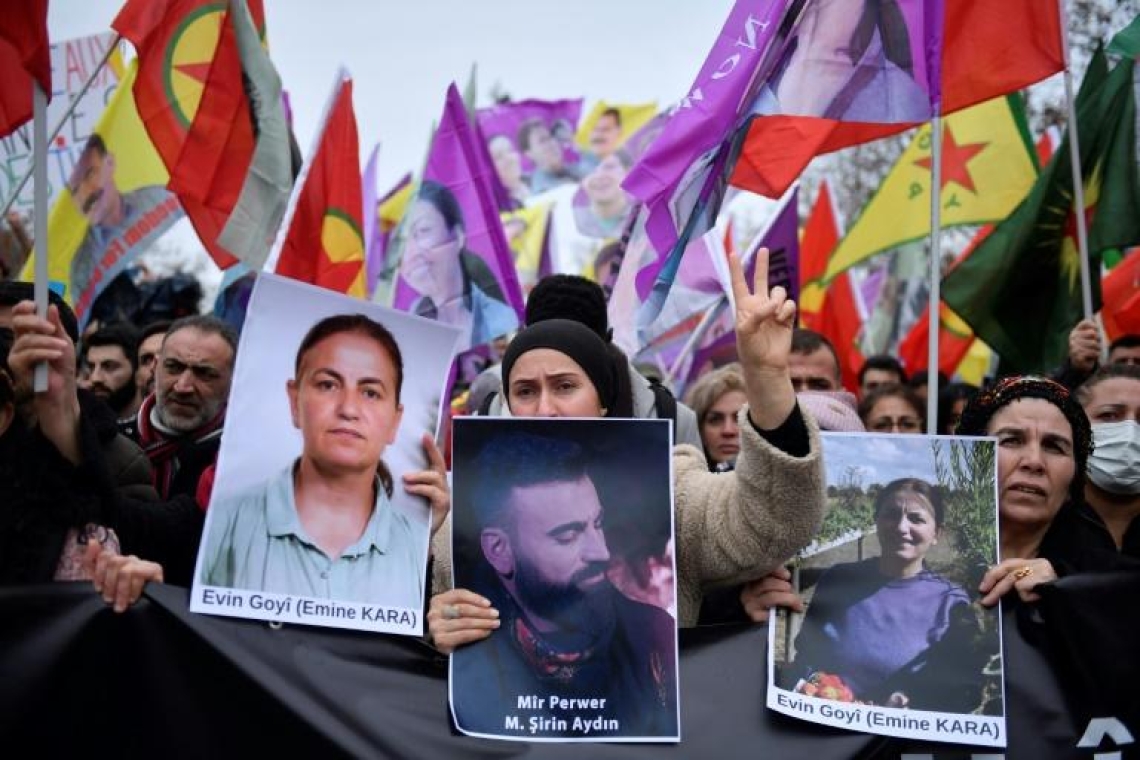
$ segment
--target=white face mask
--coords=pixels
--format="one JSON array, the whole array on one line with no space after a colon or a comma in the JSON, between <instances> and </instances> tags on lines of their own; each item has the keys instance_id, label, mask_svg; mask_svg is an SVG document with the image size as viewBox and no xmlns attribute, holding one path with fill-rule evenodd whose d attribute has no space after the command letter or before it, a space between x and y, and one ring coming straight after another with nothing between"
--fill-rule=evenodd
<instances>
[{"instance_id":1,"label":"white face mask","mask_svg":"<svg viewBox=\"0 0 1140 760\"><path fill-rule=\"evenodd\" d=\"M1093 484L1110 493L1124 495L1140 495L1140 424L1132 420L1127 421L1097 424L1092 426L1094 450L1088 461L1088 475Z\"/></svg>"}]
</instances>

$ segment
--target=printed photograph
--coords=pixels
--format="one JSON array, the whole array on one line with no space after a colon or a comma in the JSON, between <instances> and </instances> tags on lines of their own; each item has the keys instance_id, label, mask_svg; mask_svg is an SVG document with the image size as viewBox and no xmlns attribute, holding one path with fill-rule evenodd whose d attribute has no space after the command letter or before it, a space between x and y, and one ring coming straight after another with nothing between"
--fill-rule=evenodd
<instances>
[{"instance_id":1,"label":"printed photograph","mask_svg":"<svg viewBox=\"0 0 1140 760\"><path fill-rule=\"evenodd\" d=\"M781 609L770 629L770 658L773 662L769 707L807 719L874 733L949 741L977 741L977 737L955 736L954 725L918 716L954 714L1000 720L1004 713L1001 671L1000 624L997 612L980 607L977 587L986 569L997 562L995 448L992 441L965 438L825 433L824 439L829 510L818 537L793 562L793 582L805 605L803 614ZM860 706L848 712L829 703Z\"/></svg>"},{"instance_id":2,"label":"printed photograph","mask_svg":"<svg viewBox=\"0 0 1140 760\"><path fill-rule=\"evenodd\" d=\"M429 468L424 433L435 437L442 394L456 340L455 330L351 298L270 275L260 275L252 297L237 357L232 396L196 577L194 610L378 630L420 633L430 513L426 500L406 492L402 475ZM227 593L223 590L266 592L274 598Z\"/></svg>"},{"instance_id":3,"label":"printed photograph","mask_svg":"<svg viewBox=\"0 0 1140 760\"><path fill-rule=\"evenodd\" d=\"M451 657L451 703L456 725L467 734L534 741L669 741L678 739L676 598L671 495L671 442L668 422L655 420L544 420L457 418L454 431L454 585L481 594L500 612L501 626L485 640L457 649Z\"/></svg>"}]
</instances>

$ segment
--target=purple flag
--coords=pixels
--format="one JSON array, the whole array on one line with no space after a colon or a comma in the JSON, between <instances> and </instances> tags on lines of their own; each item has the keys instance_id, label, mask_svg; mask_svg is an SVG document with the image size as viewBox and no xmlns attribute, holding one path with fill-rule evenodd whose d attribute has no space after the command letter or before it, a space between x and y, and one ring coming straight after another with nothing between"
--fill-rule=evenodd
<instances>
[{"instance_id":1,"label":"purple flag","mask_svg":"<svg viewBox=\"0 0 1140 760\"><path fill-rule=\"evenodd\" d=\"M683 235L696 207L708 201L716 184L723 184L728 150L736 129L747 112L764 72L764 63L771 65L773 43L788 31L781 28L789 9L802 4L803 0L737 0L737 1L688 94L675 109L662 133L629 174L623 186L646 205L650 212L645 226L655 249L661 257L673 250Z\"/></svg>"},{"instance_id":2,"label":"purple flag","mask_svg":"<svg viewBox=\"0 0 1140 760\"><path fill-rule=\"evenodd\" d=\"M362 177L362 204L363 236L365 245L366 291L370 297L382 268L382 258L380 228L378 221L379 204L377 194L377 165L380 146L377 142L371 153Z\"/></svg>"},{"instance_id":3,"label":"purple flag","mask_svg":"<svg viewBox=\"0 0 1140 760\"><path fill-rule=\"evenodd\" d=\"M478 128L495 170L495 176L511 199L520 204L532 195L538 195L565 184L576 183L581 179L578 154L574 141L582 108L582 99L553 101L529 100L505 103L476 111Z\"/></svg>"},{"instance_id":4,"label":"purple flag","mask_svg":"<svg viewBox=\"0 0 1140 760\"><path fill-rule=\"evenodd\" d=\"M727 307L729 287L725 252L718 231L714 229L688 246L680 265L675 287L657 318L649 327L638 330L643 348L637 359L658 350L674 381L684 386L707 360L698 356L703 348L724 354L728 351L729 343L717 340L727 324L730 333L733 316ZM783 286L793 300L798 297L799 267L798 216L797 210L798 191L796 187L784 197L765 228L753 239L743 257L746 278L751 282L755 272L755 254L762 246L769 249L769 287ZM684 369L686 361L690 361L688 370Z\"/></svg>"},{"instance_id":5,"label":"purple flag","mask_svg":"<svg viewBox=\"0 0 1140 760\"><path fill-rule=\"evenodd\" d=\"M513 262L494 199L490 169L478 158L477 134L470 122L455 84L449 87L441 121L432 141L422 183L402 226L404 246L394 301L394 307L461 327L465 331L460 350L480 345L516 329L523 317L523 300Z\"/></svg>"}]
</instances>

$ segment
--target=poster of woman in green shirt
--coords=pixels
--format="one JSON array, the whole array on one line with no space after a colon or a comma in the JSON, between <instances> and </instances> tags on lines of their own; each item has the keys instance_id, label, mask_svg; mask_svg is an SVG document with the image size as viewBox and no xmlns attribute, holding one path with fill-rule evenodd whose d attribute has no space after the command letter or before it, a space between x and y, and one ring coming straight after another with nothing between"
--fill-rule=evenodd
<instances>
[{"instance_id":1,"label":"poster of woman in green shirt","mask_svg":"<svg viewBox=\"0 0 1140 760\"><path fill-rule=\"evenodd\" d=\"M421 420L437 415L456 331L324 291L262 274L254 293L238 354L234 388L198 569L193 610L248 617L414 634L420 634L429 526L441 520L449 500L443 458ZM283 385L289 423L300 435L300 453L282 453L270 421L276 422L273 407L264 403L281 385L266 375L281 371L269 357L281 354L281 345L297 345ZM288 340L281 321L310 301L334 308L310 323L298 342ZM437 354L431 374L422 374L424 346L434 344ZM395 451L418 448L421 460L390 456ZM401 347L416 346L416 362ZM262 476L250 484L248 476L252 467ZM249 443L231 443L255 432Z\"/></svg>"}]
</instances>

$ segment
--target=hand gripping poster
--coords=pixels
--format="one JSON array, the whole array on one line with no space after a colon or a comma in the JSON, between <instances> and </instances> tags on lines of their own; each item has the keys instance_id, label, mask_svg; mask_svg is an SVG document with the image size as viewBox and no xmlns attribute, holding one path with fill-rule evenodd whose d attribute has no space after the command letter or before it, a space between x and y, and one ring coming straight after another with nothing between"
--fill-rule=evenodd
<instances>
[{"instance_id":1,"label":"hand gripping poster","mask_svg":"<svg viewBox=\"0 0 1140 760\"><path fill-rule=\"evenodd\" d=\"M470 735L530 741L678 741L679 735L675 567L674 563L670 423L660 420L456 418L454 432L454 585L484 597L499 614L500 625L482 640L458 648L451 656L450 703L457 728ZM462 622L465 604L445 606L443 617Z\"/></svg>"},{"instance_id":2,"label":"hand gripping poster","mask_svg":"<svg viewBox=\"0 0 1140 760\"><path fill-rule=\"evenodd\" d=\"M432 441L438 428L442 396L459 333L456 329L272 274L259 274L239 345L223 439L192 590L191 611L265 620L415 635L421 635L431 511L427 494L413 495L422 483L443 485L443 462Z\"/></svg>"},{"instance_id":3,"label":"hand gripping poster","mask_svg":"<svg viewBox=\"0 0 1140 760\"><path fill-rule=\"evenodd\" d=\"M779 607L769 631L768 708L819 724L896 737L997 747L1006 746L1000 624L997 608L982 607L978 587L985 571L997 562L997 502L995 444L992 439L907 435L826 433L822 436L829 510L818 538L793 561L792 584L803 603L803 613Z\"/></svg>"}]
</instances>

